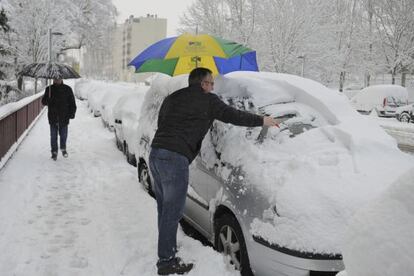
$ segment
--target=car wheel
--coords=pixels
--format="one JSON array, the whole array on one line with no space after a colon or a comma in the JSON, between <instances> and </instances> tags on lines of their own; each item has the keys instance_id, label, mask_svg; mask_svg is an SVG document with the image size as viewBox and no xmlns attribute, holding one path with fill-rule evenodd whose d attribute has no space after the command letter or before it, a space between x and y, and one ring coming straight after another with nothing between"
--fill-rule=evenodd
<instances>
[{"instance_id":1,"label":"car wheel","mask_svg":"<svg viewBox=\"0 0 414 276\"><path fill-rule=\"evenodd\" d=\"M215 235L215 245L217 250L225 255L229 256L231 264L235 266L236 269L240 271L242 276L252 276L253 274L251 270L248 255L244 238L239 224L236 218L232 215L226 213L220 217L216 220Z\"/></svg>"},{"instance_id":2,"label":"car wheel","mask_svg":"<svg viewBox=\"0 0 414 276\"><path fill-rule=\"evenodd\" d=\"M128 151L126 156L127 158L127 162L131 165L136 166L136 160L135 155L131 153Z\"/></svg>"},{"instance_id":3,"label":"car wheel","mask_svg":"<svg viewBox=\"0 0 414 276\"><path fill-rule=\"evenodd\" d=\"M399 117L399 119L400 121L405 123L409 123L411 119L410 118L409 114L407 113L402 113Z\"/></svg>"},{"instance_id":4,"label":"car wheel","mask_svg":"<svg viewBox=\"0 0 414 276\"><path fill-rule=\"evenodd\" d=\"M150 195L154 197L154 193L153 193L151 181L148 167L145 162L141 162L138 167L138 171L139 181L144 187L148 192Z\"/></svg>"}]
</instances>

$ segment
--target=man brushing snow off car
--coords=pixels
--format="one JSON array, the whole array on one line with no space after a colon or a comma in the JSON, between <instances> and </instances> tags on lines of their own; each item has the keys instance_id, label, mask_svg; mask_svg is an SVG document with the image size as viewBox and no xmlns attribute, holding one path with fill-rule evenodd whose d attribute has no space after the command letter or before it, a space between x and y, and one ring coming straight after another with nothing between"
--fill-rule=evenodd
<instances>
[{"instance_id":1,"label":"man brushing snow off car","mask_svg":"<svg viewBox=\"0 0 414 276\"><path fill-rule=\"evenodd\" d=\"M268 116L261 116L235 109L222 102L217 95L210 93L213 89L214 85L212 73L208 68L196 68L189 74L189 86L173 93L164 100L158 116L158 128L152 141L149 165L154 181L154 190L157 202L158 216L158 259L157 266L159 275L182 274L192 270L193 264L182 263L180 259L175 256L177 250L176 241L177 229L179 221L182 217L187 193L189 172L189 165L197 155L200 150L203 139L215 119L236 125L249 127L270 126L278 126L278 121Z\"/></svg>"}]
</instances>

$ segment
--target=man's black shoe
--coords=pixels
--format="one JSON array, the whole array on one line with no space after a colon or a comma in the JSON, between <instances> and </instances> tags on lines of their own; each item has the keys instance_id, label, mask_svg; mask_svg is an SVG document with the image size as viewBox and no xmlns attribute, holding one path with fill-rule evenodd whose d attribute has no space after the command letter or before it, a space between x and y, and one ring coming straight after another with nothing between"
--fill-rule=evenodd
<instances>
[{"instance_id":1,"label":"man's black shoe","mask_svg":"<svg viewBox=\"0 0 414 276\"><path fill-rule=\"evenodd\" d=\"M61 149L63 157L67 158L68 157L68 153L67 153L66 149L62 149L62 151Z\"/></svg>"},{"instance_id":2,"label":"man's black shoe","mask_svg":"<svg viewBox=\"0 0 414 276\"><path fill-rule=\"evenodd\" d=\"M57 159L57 152L52 152L52 154L51 158L56 161Z\"/></svg>"},{"instance_id":3,"label":"man's black shoe","mask_svg":"<svg viewBox=\"0 0 414 276\"><path fill-rule=\"evenodd\" d=\"M158 275L163 275L180 274L180 275L184 274L188 272L193 268L193 264L191 263L186 264L181 261L181 259L177 257L178 258L174 258L174 259L171 263L164 266L159 267L158 270Z\"/></svg>"}]
</instances>

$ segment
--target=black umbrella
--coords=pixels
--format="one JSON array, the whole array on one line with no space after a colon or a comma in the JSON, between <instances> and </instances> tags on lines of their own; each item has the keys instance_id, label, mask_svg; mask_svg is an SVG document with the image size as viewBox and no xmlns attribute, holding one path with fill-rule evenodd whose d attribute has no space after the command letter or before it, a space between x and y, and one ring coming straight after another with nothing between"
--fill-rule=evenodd
<instances>
[{"instance_id":1,"label":"black umbrella","mask_svg":"<svg viewBox=\"0 0 414 276\"><path fill-rule=\"evenodd\" d=\"M32 63L25 66L18 75L31 77L36 78L59 79L63 79L80 78L81 76L71 67L67 65L59 63Z\"/></svg>"}]
</instances>

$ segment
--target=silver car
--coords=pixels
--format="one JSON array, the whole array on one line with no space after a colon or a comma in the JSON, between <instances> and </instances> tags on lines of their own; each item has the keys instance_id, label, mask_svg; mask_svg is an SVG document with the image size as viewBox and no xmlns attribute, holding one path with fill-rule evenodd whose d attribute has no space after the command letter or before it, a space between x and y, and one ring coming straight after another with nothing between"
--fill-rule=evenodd
<instances>
[{"instance_id":1,"label":"silver car","mask_svg":"<svg viewBox=\"0 0 414 276\"><path fill-rule=\"evenodd\" d=\"M280 129L252 128L239 127L215 121L204 139L200 153L190 166L190 175L189 186L184 214L184 219L188 222L212 243L217 250L229 256L230 263L244 275L284 275L301 276L334 275L345 268L338 247L329 248L329 243L320 253L318 247L306 246L306 242L313 239L305 227L296 231L297 243L290 241L285 243L268 237L264 228L270 227L269 233L274 230L281 231L273 221L290 220L295 222L296 218L289 218L289 213L279 207L276 194L283 191L277 185L273 185L270 190L263 189L259 182L272 183L273 179L267 179L265 175L252 177L252 165L266 164L284 162L282 154L278 157L270 155L263 159L258 158L255 152L260 152L265 147L280 147L289 150L290 141L300 138L303 134L319 128L328 128L338 122L335 113L315 98L309 97L303 90L284 81L274 81L271 74L234 74L230 78L222 77L216 79L216 91L245 90L240 93L220 93L222 100L239 109L279 118L281 122ZM187 85L187 76L169 78L161 75L160 80L156 80L147 94L142 107L138 130L138 175L140 183L152 194L151 179L147 164L150 150L151 140L155 132L159 108L164 98L170 93ZM256 83L264 92L255 98L248 93L251 83ZM326 151L320 158L321 166L334 162L338 163L342 157L338 155L336 159L325 156ZM352 118L360 116L349 105L336 112L344 112ZM312 209L302 205L296 213L309 212L311 219L318 220L318 214L312 215ZM324 231L315 231L315 241L324 239ZM347 220L339 210L335 223ZM331 141L334 135L326 134L327 145L336 144ZM332 199L326 198L326 202L320 202L323 207L332 203ZM335 100L342 101L342 97L333 95ZM300 240L302 234L312 238ZM301 168L292 168L300 173ZM287 237L293 233L282 233ZM325 89L321 84L317 89ZM327 94L333 93L326 89ZM231 89L236 84L237 89Z\"/></svg>"}]
</instances>

